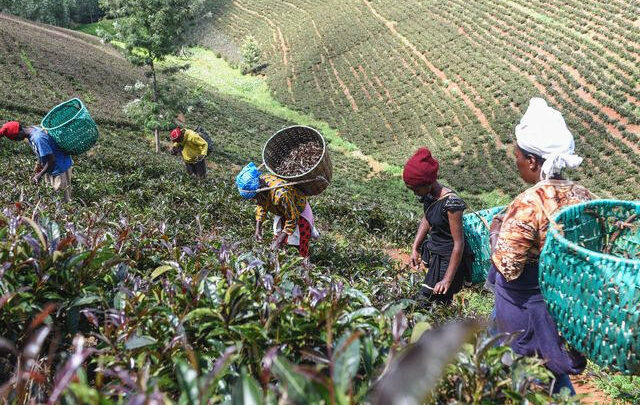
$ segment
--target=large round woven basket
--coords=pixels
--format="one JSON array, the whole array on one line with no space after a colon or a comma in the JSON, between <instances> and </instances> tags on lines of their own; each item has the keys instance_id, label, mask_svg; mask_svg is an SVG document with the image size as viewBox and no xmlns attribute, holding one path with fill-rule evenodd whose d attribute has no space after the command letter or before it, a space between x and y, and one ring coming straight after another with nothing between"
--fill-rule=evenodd
<instances>
[{"instance_id":1,"label":"large round woven basket","mask_svg":"<svg viewBox=\"0 0 640 405\"><path fill-rule=\"evenodd\" d=\"M540 262L540 284L548 309L556 321L558 329L570 344L600 366L610 367L626 374L640 374L640 201L597 200L568 207L559 212L555 219L557 226L550 225Z\"/></svg>"},{"instance_id":2,"label":"large round woven basket","mask_svg":"<svg viewBox=\"0 0 640 405\"><path fill-rule=\"evenodd\" d=\"M321 194L328 186L332 178L332 164L329 156L327 144L321 134L315 129L305 126L292 126L280 130L273 135L266 143L263 149L263 161L268 170L278 177L290 182L298 182L308 180L309 182L297 185L295 186L305 194L309 196ZM310 142L311 141L319 142L322 146L322 155L318 157L316 164L304 173L296 176L285 176L276 172L273 168L278 166L290 153L295 147L302 143Z\"/></svg>"},{"instance_id":3,"label":"large round woven basket","mask_svg":"<svg viewBox=\"0 0 640 405\"><path fill-rule=\"evenodd\" d=\"M472 283L480 283L486 281L488 270L491 264L491 257L489 235L489 228L494 216L500 213L506 207L500 206L492 208L474 212L463 215L463 226L465 241L471 249L474 255L474 260L472 266Z\"/></svg>"},{"instance_id":4,"label":"large round woven basket","mask_svg":"<svg viewBox=\"0 0 640 405\"><path fill-rule=\"evenodd\" d=\"M66 153L73 155L81 154L89 150L96 142L98 138L98 130L86 107L80 99L75 98L55 106L43 119L41 125L54 140L59 147Z\"/></svg>"}]
</instances>

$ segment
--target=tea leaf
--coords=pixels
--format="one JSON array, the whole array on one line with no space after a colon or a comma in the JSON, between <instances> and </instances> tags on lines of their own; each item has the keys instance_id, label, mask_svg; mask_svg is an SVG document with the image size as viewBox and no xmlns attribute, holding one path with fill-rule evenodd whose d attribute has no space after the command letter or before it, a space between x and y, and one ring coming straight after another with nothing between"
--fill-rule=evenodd
<instances>
[{"instance_id":1,"label":"tea leaf","mask_svg":"<svg viewBox=\"0 0 640 405\"><path fill-rule=\"evenodd\" d=\"M125 349L132 350L151 345L157 343L157 340L149 336L142 336L134 335L127 340L125 344Z\"/></svg>"},{"instance_id":2,"label":"tea leaf","mask_svg":"<svg viewBox=\"0 0 640 405\"><path fill-rule=\"evenodd\" d=\"M241 375L233 389L232 396L231 405L259 405L263 404L261 389L256 381L252 377L247 374L246 369L242 369Z\"/></svg>"},{"instance_id":3,"label":"tea leaf","mask_svg":"<svg viewBox=\"0 0 640 405\"><path fill-rule=\"evenodd\" d=\"M339 391L344 392L348 389L359 368L360 360L360 339L359 341L360 332L353 333L344 335L338 340L332 361L333 363L333 371L332 378L335 386Z\"/></svg>"},{"instance_id":4,"label":"tea leaf","mask_svg":"<svg viewBox=\"0 0 640 405\"><path fill-rule=\"evenodd\" d=\"M150 275L150 280L153 280L170 270L174 269L174 267L169 265L158 266Z\"/></svg>"}]
</instances>

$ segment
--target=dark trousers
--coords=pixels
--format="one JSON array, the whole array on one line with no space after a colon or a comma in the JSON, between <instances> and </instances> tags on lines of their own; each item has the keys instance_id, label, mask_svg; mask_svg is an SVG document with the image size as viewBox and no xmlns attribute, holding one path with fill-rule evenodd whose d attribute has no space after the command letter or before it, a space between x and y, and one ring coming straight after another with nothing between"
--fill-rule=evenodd
<instances>
[{"instance_id":1,"label":"dark trousers","mask_svg":"<svg viewBox=\"0 0 640 405\"><path fill-rule=\"evenodd\" d=\"M187 171L190 175L193 175L199 178L205 178L206 176L206 158L201 160L194 163L185 163Z\"/></svg>"}]
</instances>

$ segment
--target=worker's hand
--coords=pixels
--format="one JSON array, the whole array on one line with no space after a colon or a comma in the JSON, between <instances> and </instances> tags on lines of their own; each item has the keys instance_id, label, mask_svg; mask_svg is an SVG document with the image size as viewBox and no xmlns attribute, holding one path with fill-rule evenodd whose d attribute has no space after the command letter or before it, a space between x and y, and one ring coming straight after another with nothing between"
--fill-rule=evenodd
<instances>
[{"instance_id":1,"label":"worker's hand","mask_svg":"<svg viewBox=\"0 0 640 405\"><path fill-rule=\"evenodd\" d=\"M422 262L421 254L417 250L413 250L410 260L410 265L414 268L419 268L419 267Z\"/></svg>"},{"instance_id":2,"label":"worker's hand","mask_svg":"<svg viewBox=\"0 0 640 405\"><path fill-rule=\"evenodd\" d=\"M33 175L32 181L34 184L38 184L41 178L39 175L35 175L34 177Z\"/></svg>"},{"instance_id":3,"label":"worker's hand","mask_svg":"<svg viewBox=\"0 0 640 405\"><path fill-rule=\"evenodd\" d=\"M500 231L504 218L504 214L499 214L494 217L491 223L490 228L490 233L497 233Z\"/></svg>"},{"instance_id":4,"label":"worker's hand","mask_svg":"<svg viewBox=\"0 0 640 405\"><path fill-rule=\"evenodd\" d=\"M503 221L504 217L504 214L495 216L493 220L490 227L490 249L492 255L494 253L497 242Z\"/></svg>"},{"instance_id":5,"label":"worker's hand","mask_svg":"<svg viewBox=\"0 0 640 405\"><path fill-rule=\"evenodd\" d=\"M433 289L433 293L436 294L446 294L448 291L450 287L451 283L451 281L446 279L444 279L437 283L436 283Z\"/></svg>"},{"instance_id":6,"label":"worker's hand","mask_svg":"<svg viewBox=\"0 0 640 405\"><path fill-rule=\"evenodd\" d=\"M254 234L255 241L258 242L262 242L263 240L262 230L258 228L257 228Z\"/></svg>"},{"instance_id":7,"label":"worker's hand","mask_svg":"<svg viewBox=\"0 0 640 405\"><path fill-rule=\"evenodd\" d=\"M284 244L288 236L288 234L284 232L280 232L274 240L271 245L271 250L276 250L282 247Z\"/></svg>"}]
</instances>

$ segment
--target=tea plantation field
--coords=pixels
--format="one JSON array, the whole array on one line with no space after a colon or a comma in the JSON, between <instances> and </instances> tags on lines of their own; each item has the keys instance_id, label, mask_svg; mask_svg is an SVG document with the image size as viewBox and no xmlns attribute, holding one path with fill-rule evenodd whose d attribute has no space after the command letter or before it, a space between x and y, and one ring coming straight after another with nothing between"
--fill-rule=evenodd
<instances>
[{"instance_id":1,"label":"tea plantation field","mask_svg":"<svg viewBox=\"0 0 640 405\"><path fill-rule=\"evenodd\" d=\"M432 308L415 298L424 277L393 259L410 245L420 216L420 206L387 163L401 164L413 147L424 142L442 155L446 181L462 190L466 199L477 209L521 190L499 128L496 90L478 90L478 97L463 95L478 83L457 69L471 69L464 57L446 69L447 85L411 50L408 31L398 37L401 24L391 24L382 3L291 1L262 6L259 2L225 2L211 15L217 31L202 31L202 40L242 38L252 24L270 63L266 72L271 94L261 78L243 78L206 49L191 49L181 58L170 58L161 68L190 65L172 79L172 90L188 99L187 125L205 125L216 142L206 181L198 182L188 177L181 162L165 151L154 154L151 135L128 120L122 108L135 97L124 89L145 78L143 71L130 65L115 49L85 34L29 22L0 14L0 119L37 123L54 104L75 96L83 98L97 122L102 137L89 153L75 158L72 204L65 204L47 188L29 183L35 158L27 144L1 139L0 214L0 401L11 403L43 403L316 404L383 403L375 386L379 378L422 335L418 365L403 382L414 388L433 381L428 403L550 403L544 387L551 377L539 360L515 357L507 346L494 346L481 324L493 306L493 296L476 285L459 294L450 308ZM321 236L312 246L313 270L304 270L294 252L273 253L253 240L253 207L239 197L233 183L236 172L249 160L259 161L263 142L279 128L301 122L320 126L329 134L335 178L328 190L312 202ZM603 139L611 160L625 156L627 175L614 184L618 172L602 166L599 178L586 176L595 163L576 173L581 178L606 193L628 196L635 155L624 155L624 141L606 132L595 137L583 136L582 153ZM588 381L612 386L610 402L639 399L638 380L589 367ZM368 64L388 63L388 70L373 74L370 65L344 70L348 61L359 61L368 37L380 43L380 58L367 57ZM402 77L392 58L402 58L416 72ZM323 21L314 14L332 6L338 19ZM375 128L384 116L394 131L388 131L389 139ZM307 74L318 78L318 90L304 91ZM414 88L415 101L399 93L404 82ZM524 84L512 111L523 108L527 80ZM305 70L302 52L320 64ZM309 23L313 34L304 48L301 41ZM552 401L567 405L577 401L561 396ZM429 109L417 108L417 100L431 100ZM314 38L316 32L334 35L334 40ZM355 29L375 22L377 31ZM481 60L499 62L498 52ZM485 111L485 120L475 121L477 111ZM374 171L373 161L390 170ZM285 19L284 9L300 18ZM336 104L330 115L324 101ZM478 107L469 109L466 98Z\"/></svg>"},{"instance_id":2,"label":"tea plantation field","mask_svg":"<svg viewBox=\"0 0 640 405\"><path fill-rule=\"evenodd\" d=\"M577 151L587 159L575 176L602 196L639 197L640 156L640 6L637 2L557 1L428 1L332 0L319 2L306 0L260 1L233 0L211 3L212 19L200 31L199 43L216 46L233 61L234 55L228 37L240 44L247 35L256 36L268 65L265 72L276 97L294 108L314 114L339 129L342 135L376 158L401 165L414 148L427 144L447 163L444 176L458 189L476 192L499 188L512 195L522 188L512 169L509 153L514 128L532 96L542 96L563 113L577 140Z\"/></svg>"}]
</instances>

